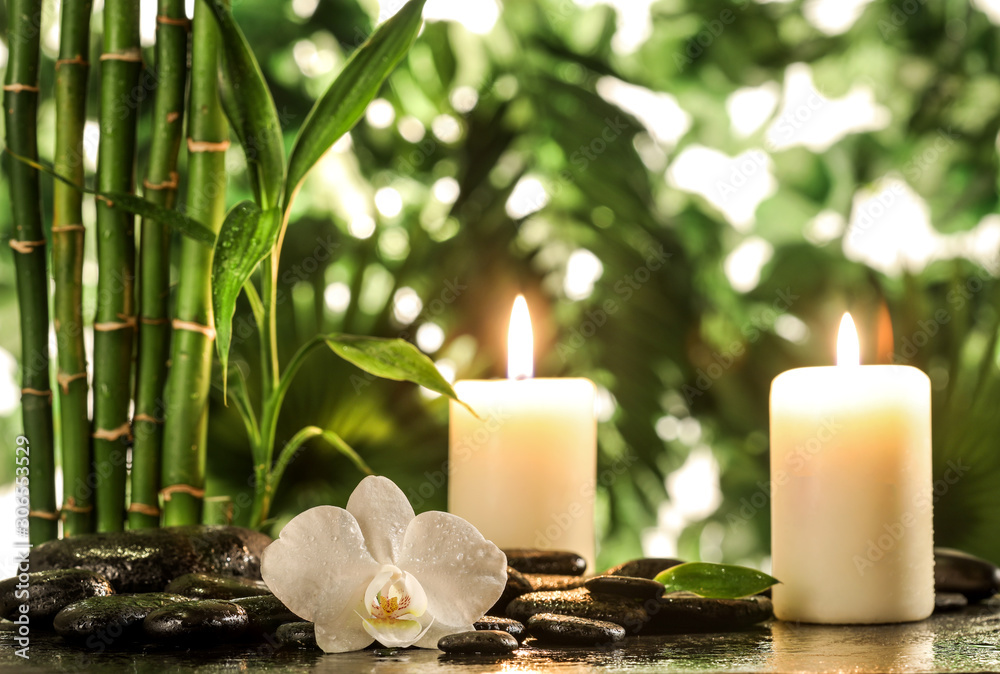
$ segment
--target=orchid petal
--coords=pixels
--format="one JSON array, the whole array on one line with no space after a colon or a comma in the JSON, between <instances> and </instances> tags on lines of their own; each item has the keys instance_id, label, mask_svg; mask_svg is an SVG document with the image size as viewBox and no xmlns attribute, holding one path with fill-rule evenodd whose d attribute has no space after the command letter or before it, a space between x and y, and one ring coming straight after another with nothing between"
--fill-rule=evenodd
<instances>
[{"instance_id":1,"label":"orchid petal","mask_svg":"<svg viewBox=\"0 0 1000 674\"><path fill-rule=\"evenodd\" d=\"M506 584L506 556L496 545L485 539L475 527L460 517L447 513L433 511L420 514L412 520L406 530L398 565L414 575L428 596L428 612L445 625L469 625L480 619L500 597Z\"/></svg>"},{"instance_id":2,"label":"orchid petal","mask_svg":"<svg viewBox=\"0 0 1000 674\"><path fill-rule=\"evenodd\" d=\"M328 506L319 506L306 511L292 519L283 529L278 537L262 553L261 574L268 587L290 610L304 619L320 623L320 613L337 621L344 611L352 612L363 597L361 593L378 570L378 565L366 548L361 529L353 516L344 509Z\"/></svg>"},{"instance_id":3,"label":"orchid petal","mask_svg":"<svg viewBox=\"0 0 1000 674\"><path fill-rule=\"evenodd\" d=\"M397 560L407 526L414 517L414 512L405 495L390 479L379 476L368 476L362 480L352 493L347 504L347 509L356 519L364 536L365 542L372 557L380 563L398 565Z\"/></svg>"},{"instance_id":4,"label":"orchid petal","mask_svg":"<svg viewBox=\"0 0 1000 674\"><path fill-rule=\"evenodd\" d=\"M322 608L316 613L315 632L317 644L325 653L340 653L358 650L365 648L373 642L373 637L365 630L362 620L359 616L359 611L362 607L364 586L360 585L349 599L349 603L336 614L333 609Z\"/></svg>"},{"instance_id":5,"label":"orchid petal","mask_svg":"<svg viewBox=\"0 0 1000 674\"><path fill-rule=\"evenodd\" d=\"M361 624L369 636L387 648L409 647L422 636L425 631L420 622L414 619L386 621L364 619Z\"/></svg>"}]
</instances>

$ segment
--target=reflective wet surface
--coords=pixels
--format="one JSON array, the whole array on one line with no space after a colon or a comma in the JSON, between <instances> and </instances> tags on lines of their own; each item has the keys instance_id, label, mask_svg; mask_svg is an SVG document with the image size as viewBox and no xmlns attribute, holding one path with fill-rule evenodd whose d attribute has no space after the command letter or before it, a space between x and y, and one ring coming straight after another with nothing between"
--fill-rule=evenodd
<instances>
[{"instance_id":1,"label":"reflective wet surface","mask_svg":"<svg viewBox=\"0 0 1000 674\"><path fill-rule=\"evenodd\" d=\"M190 651L148 648L130 652L96 652L67 645L55 636L36 631L30 636L29 661L16 656L12 624L0 624L0 671L61 672L89 671L114 673L223 672L292 672L389 674L527 672L571 674L606 672L971 672L1000 671L1000 602L972 607L956 613L939 614L921 623L880 626L820 626L775 622L752 631L728 634L707 634L660 637L632 637L610 649L596 650L573 648L543 649L528 644L513 655L505 658L478 656L450 656L429 650L369 651L329 656L318 651L283 648L268 642Z\"/></svg>"}]
</instances>

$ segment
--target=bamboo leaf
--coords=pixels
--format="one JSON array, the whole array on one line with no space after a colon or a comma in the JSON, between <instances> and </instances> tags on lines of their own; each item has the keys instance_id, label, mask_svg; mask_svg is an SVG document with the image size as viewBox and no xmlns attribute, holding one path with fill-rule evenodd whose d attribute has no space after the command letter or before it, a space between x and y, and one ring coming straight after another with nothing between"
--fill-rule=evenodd
<instances>
[{"instance_id":1,"label":"bamboo leaf","mask_svg":"<svg viewBox=\"0 0 1000 674\"><path fill-rule=\"evenodd\" d=\"M735 599L759 593L780 582L771 576L750 568L734 565L719 564L702 562L691 562L669 568L656 576L655 580L663 584L666 592L688 591L707 598Z\"/></svg>"},{"instance_id":2,"label":"bamboo leaf","mask_svg":"<svg viewBox=\"0 0 1000 674\"><path fill-rule=\"evenodd\" d=\"M216 242L215 234L208 228L196 220L175 210L163 207L132 194L116 192L102 192L79 185L55 172L52 166L43 162L37 162L17 154L5 148L5 152L13 158L47 174L53 178L67 184L84 193L93 195L103 200L111 207L119 207L133 214L162 223L181 234L210 247Z\"/></svg>"},{"instance_id":3,"label":"bamboo leaf","mask_svg":"<svg viewBox=\"0 0 1000 674\"><path fill-rule=\"evenodd\" d=\"M242 288L259 263L273 248L280 223L280 214L277 209L263 211L252 201L246 200L231 208L222 225L212 265L212 298L217 348L222 368L223 382L227 380L227 368L232 329L232 322L238 297Z\"/></svg>"},{"instance_id":4,"label":"bamboo leaf","mask_svg":"<svg viewBox=\"0 0 1000 674\"><path fill-rule=\"evenodd\" d=\"M209 0L209 5L218 23L222 40L222 60L220 70L220 92L224 110L244 150L251 184L257 202L264 209L277 206L284 178L284 147L279 118L273 98L259 65L242 31L236 22L229 7L221 0Z\"/></svg>"},{"instance_id":5,"label":"bamboo leaf","mask_svg":"<svg viewBox=\"0 0 1000 674\"><path fill-rule=\"evenodd\" d=\"M299 185L309 171L329 148L358 121L386 78L407 53L420 28L423 7L426 0L410 0L400 11L377 28L367 41L353 53L336 79L313 107L302 126L291 151L285 195L285 211Z\"/></svg>"},{"instance_id":6,"label":"bamboo leaf","mask_svg":"<svg viewBox=\"0 0 1000 674\"><path fill-rule=\"evenodd\" d=\"M412 344L401 339L388 339L350 335L334 334L325 336L326 343L337 355L372 375L383 378L399 381L409 381L446 396L458 402L475 414L473 410L458 398L453 388L437 369L432 361Z\"/></svg>"},{"instance_id":7,"label":"bamboo leaf","mask_svg":"<svg viewBox=\"0 0 1000 674\"><path fill-rule=\"evenodd\" d=\"M216 238L214 233L208 228L199 222L177 211L157 205L141 197L129 193L107 192L101 193L86 189L82 190L110 201L112 206L119 207L136 215L162 223L181 234L210 247L215 244Z\"/></svg>"}]
</instances>

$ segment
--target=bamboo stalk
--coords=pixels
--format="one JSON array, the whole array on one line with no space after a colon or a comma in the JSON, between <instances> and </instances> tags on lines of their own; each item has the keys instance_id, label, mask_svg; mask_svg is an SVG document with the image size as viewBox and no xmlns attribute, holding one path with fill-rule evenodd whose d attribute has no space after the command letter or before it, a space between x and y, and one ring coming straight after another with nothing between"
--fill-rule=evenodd
<instances>
[{"instance_id":1,"label":"bamboo stalk","mask_svg":"<svg viewBox=\"0 0 1000 674\"><path fill-rule=\"evenodd\" d=\"M57 536L55 476L48 341L49 321L45 243L37 170L17 161L10 161L8 174L14 233L10 246L14 252L20 319L22 354L22 416L29 453L14 453L20 463L16 468L17 478L28 477L30 500L29 526L31 544L38 544ZM9 0L9 56L4 85L4 105L6 142L11 151L21 156L37 161L37 113L41 0Z\"/></svg>"},{"instance_id":2,"label":"bamboo stalk","mask_svg":"<svg viewBox=\"0 0 1000 674\"><path fill-rule=\"evenodd\" d=\"M205 443L204 437L214 335L211 296L211 271L213 251L197 242L184 240L180 256L183 261L178 282L172 348L172 365L169 371L166 392L166 420L163 444L162 467L165 525L189 524L200 521L204 491ZM192 44L192 63L189 108L187 214L218 233L224 218L226 177L224 152L228 145L227 123L219 100L217 73L220 38L214 16L205 2L197 2L195 10Z\"/></svg>"},{"instance_id":3,"label":"bamboo stalk","mask_svg":"<svg viewBox=\"0 0 1000 674\"><path fill-rule=\"evenodd\" d=\"M54 299L54 320L57 345L63 492L62 519L64 537L93 532L92 489L88 484L91 467L91 446L88 398L87 362L83 336L82 295L82 274L85 233L82 216L82 192L61 181L54 181L53 194L52 266L55 284ZM79 185L84 183L83 148L88 72L90 18L93 0L63 0L61 17L59 58L57 62L55 91L56 125L54 168L57 173Z\"/></svg>"},{"instance_id":4,"label":"bamboo stalk","mask_svg":"<svg viewBox=\"0 0 1000 674\"><path fill-rule=\"evenodd\" d=\"M170 333L168 317L170 232L168 226L146 218L141 224L138 355L131 482L131 502L129 508L129 528L158 527L159 519L158 497L163 426L162 396L166 380ZM159 0L156 39L157 86L153 114L153 133L144 188L145 199L172 209L177 195L177 159L182 136L185 88L187 75L187 41L189 27L184 11L184 0Z\"/></svg>"},{"instance_id":5,"label":"bamboo stalk","mask_svg":"<svg viewBox=\"0 0 1000 674\"><path fill-rule=\"evenodd\" d=\"M97 530L102 531L122 530L124 523L126 480L126 453L131 434L128 416L131 397L131 372L133 340L136 324L134 289L135 245L133 216L100 198L97 209L99 275L97 313L95 325L94 406L94 466L96 481ZM101 106L97 185L100 192L132 192L134 188L134 162L138 100L136 94L142 64L139 42L139 3L134 0L106 0L104 11L104 46L101 58Z\"/></svg>"}]
</instances>

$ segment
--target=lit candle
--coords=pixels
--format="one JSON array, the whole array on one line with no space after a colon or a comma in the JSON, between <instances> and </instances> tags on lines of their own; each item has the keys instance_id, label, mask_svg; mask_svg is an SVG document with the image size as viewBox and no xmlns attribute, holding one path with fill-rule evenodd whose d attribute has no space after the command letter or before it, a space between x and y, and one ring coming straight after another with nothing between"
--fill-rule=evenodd
<instances>
[{"instance_id":1,"label":"lit candle","mask_svg":"<svg viewBox=\"0 0 1000 674\"><path fill-rule=\"evenodd\" d=\"M770 401L770 445L772 505L772 574L782 582L773 589L775 614L779 619L819 623L882 623L920 620L930 616L934 607L933 566L930 383L927 376L913 367L890 365L860 366L858 336L850 316L845 315L840 327L837 366L802 368L781 373L772 383Z\"/></svg>"},{"instance_id":2,"label":"lit candle","mask_svg":"<svg viewBox=\"0 0 1000 674\"><path fill-rule=\"evenodd\" d=\"M458 396L478 413L480 420L453 401L450 408L449 511L469 521L487 538L502 548L531 548L572 551L584 557L593 572L595 551L594 520L594 500L596 484L596 450L595 385L584 378L533 378L532 332L527 304L520 295L513 306L508 337L508 380L458 381L454 387Z\"/></svg>"}]
</instances>

